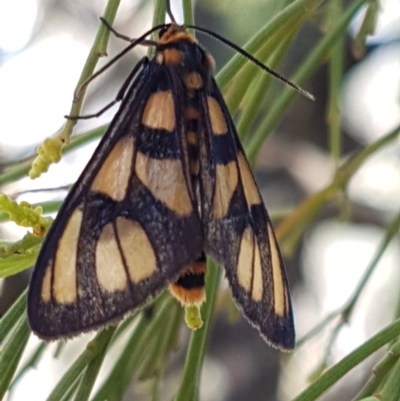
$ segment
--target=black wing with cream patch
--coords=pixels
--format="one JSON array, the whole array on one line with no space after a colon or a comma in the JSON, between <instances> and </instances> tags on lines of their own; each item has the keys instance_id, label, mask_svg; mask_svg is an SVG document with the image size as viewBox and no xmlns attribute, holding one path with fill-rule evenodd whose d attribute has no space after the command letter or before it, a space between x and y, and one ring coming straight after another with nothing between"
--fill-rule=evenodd
<instances>
[{"instance_id":1,"label":"black wing with cream patch","mask_svg":"<svg viewBox=\"0 0 400 401\"><path fill-rule=\"evenodd\" d=\"M180 94L173 91L166 68L152 61L145 66L129 89L116 116L83 173L68 195L45 240L31 280L28 302L29 321L33 331L39 336L46 339L65 338L118 321L128 311L143 304L166 286L167 282L176 278L182 266L195 261L203 252L202 230L196 201L191 190L182 149L182 116L176 105L181 103Z\"/></svg>"},{"instance_id":2,"label":"black wing with cream patch","mask_svg":"<svg viewBox=\"0 0 400 401\"><path fill-rule=\"evenodd\" d=\"M292 310L289 295L287 280L283 263L271 223L229 113L216 83L213 79L208 94L204 93L202 97L202 123L200 124L204 131L201 135L200 156L201 183L203 200L203 224L205 232L205 251L224 267L235 299L251 323L260 330L262 336L273 345L283 349L293 349L295 338Z\"/></svg>"}]
</instances>

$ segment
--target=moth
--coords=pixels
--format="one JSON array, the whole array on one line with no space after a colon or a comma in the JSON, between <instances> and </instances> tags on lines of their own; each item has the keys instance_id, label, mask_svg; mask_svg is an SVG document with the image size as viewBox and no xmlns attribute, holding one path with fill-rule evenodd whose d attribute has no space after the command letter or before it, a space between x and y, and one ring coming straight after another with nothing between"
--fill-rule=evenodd
<instances>
[{"instance_id":1,"label":"moth","mask_svg":"<svg viewBox=\"0 0 400 401\"><path fill-rule=\"evenodd\" d=\"M292 308L284 266L272 225L227 107L212 74L214 62L212 58L186 29L174 22L154 28L137 41L156 46L153 59L144 58L133 70L120 93L123 102L88 164L66 198L44 242L31 279L28 298L28 315L31 328L40 337L47 340L67 338L117 322L130 311L143 305L169 285L173 295L184 304L199 305L205 300L204 282L207 255L224 268L234 298L244 315L268 343L283 350L294 348L295 336ZM159 39L155 42L144 39L147 34L159 30Z\"/></svg>"}]
</instances>

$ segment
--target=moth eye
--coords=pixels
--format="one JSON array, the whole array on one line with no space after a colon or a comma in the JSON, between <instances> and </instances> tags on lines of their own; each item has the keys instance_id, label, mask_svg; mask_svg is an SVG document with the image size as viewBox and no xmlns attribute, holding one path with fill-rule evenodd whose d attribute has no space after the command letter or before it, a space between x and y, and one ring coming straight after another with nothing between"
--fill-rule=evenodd
<instances>
[{"instance_id":1,"label":"moth eye","mask_svg":"<svg viewBox=\"0 0 400 401\"><path fill-rule=\"evenodd\" d=\"M160 40L164 35L166 32L168 28L166 27L162 28L159 30L158 36Z\"/></svg>"}]
</instances>

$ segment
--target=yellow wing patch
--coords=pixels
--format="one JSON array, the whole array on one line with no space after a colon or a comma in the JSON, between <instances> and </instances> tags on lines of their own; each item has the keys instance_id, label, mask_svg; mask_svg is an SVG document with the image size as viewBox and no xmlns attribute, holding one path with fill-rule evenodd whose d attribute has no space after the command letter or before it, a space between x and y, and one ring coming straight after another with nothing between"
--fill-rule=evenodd
<instances>
[{"instance_id":1,"label":"yellow wing patch","mask_svg":"<svg viewBox=\"0 0 400 401\"><path fill-rule=\"evenodd\" d=\"M237 265L237 276L239 284L247 293L251 293L252 299L257 302L262 300L263 292L263 284L262 269L259 245L255 240L253 231L251 227L247 227L244 232L241 239L239 255Z\"/></svg>"},{"instance_id":2,"label":"yellow wing patch","mask_svg":"<svg viewBox=\"0 0 400 401\"><path fill-rule=\"evenodd\" d=\"M111 292L116 291L122 291L126 289L128 285L127 271L131 281L136 284L152 275L156 271L157 265L155 254L152 246L145 232L142 228L139 223L127 219L119 216L116 220L116 233L111 222L104 227L98 242L96 249L96 271L98 280L103 290Z\"/></svg>"},{"instance_id":3,"label":"yellow wing patch","mask_svg":"<svg viewBox=\"0 0 400 401\"><path fill-rule=\"evenodd\" d=\"M213 213L215 218L219 219L223 218L227 214L229 207L230 202L234 192L238 184L238 174L236 161L232 161L224 165L220 164L216 164L216 176L215 191L213 205Z\"/></svg>"},{"instance_id":4,"label":"yellow wing patch","mask_svg":"<svg viewBox=\"0 0 400 401\"><path fill-rule=\"evenodd\" d=\"M129 178L132 170L131 166L133 158L134 148L133 138L128 137L124 137L117 142L117 143L107 157L96 176L93 182L91 189L94 191L102 193L108 196L115 201L122 201L125 197L129 182Z\"/></svg>"},{"instance_id":5,"label":"yellow wing patch","mask_svg":"<svg viewBox=\"0 0 400 401\"><path fill-rule=\"evenodd\" d=\"M267 227L269 242L269 246L271 254L271 259L273 274L274 301L274 308L275 312L278 316L282 316L285 314L287 307L287 300L286 287L283 281L282 271L283 267L281 264L278 250L274 234L269 223Z\"/></svg>"},{"instance_id":6,"label":"yellow wing patch","mask_svg":"<svg viewBox=\"0 0 400 401\"><path fill-rule=\"evenodd\" d=\"M221 135L226 134L228 130L226 120L219 104L215 98L209 96L207 99L208 103L208 108L212 130L214 135Z\"/></svg>"},{"instance_id":7,"label":"yellow wing patch","mask_svg":"<svg viewBox=\"0 0 400 401\"><path fill-rule=\"evenodd\" d=\"M251 292L252 267L253 261L253 251L254 245L252 229L249 226L244 232L241 239L239 255L237 265L237 276L240 286L244 288L247 292Z\"/></svg>"},{"instance_id":8,"label":"yellow wing patch","mask_svg":"<svg viewBox=\"0 0 400 401\"><path fill-rule=\"evenodd\" d=\"M53 294L56 302L63 304L75 302L77 297L76 276L76 264L78 243L82 220L82 211L76 209L70 217L63 233L59 240L54 263L54 271Z\"/></svg>"},{"instance_id":9,"label":"yellow wing patch","mask_svg":"<svg viewBox=\"0 0 400 401\"><path fill-rule=\"evenodd\" d=\"M117 233L128 269L130 278L133 283L137 283L147 278L151 277L157 268L157 263L155 253L147 235L139 223L120 217L116 220Z\"/></svg>"},{"instance_id":10,"label":"yellow wing patch","mask_svg":"<svg viewBox=\"0 0 400 401\"><path fill-rule=\"evenodd\" d=\"M96 267L97 279L102 289L109 292L122 291L126 289L128 283L127 276L124 265L118 245L114 229L112 223L108 223L103 229L96 245Z\"/></svg>"},{"instance_id":11,"label":"yellow wing patch","mask_svg":"<svg viewBox=\"0 0 400 401\"><path fill-rule=\"evenodd\" d=\"M42 301L46 303L46 302L50 301L51 297L51 286L52 266L53 262L51 259L46 269L46 271L43 280L41 291L41 295Z\"/></svg>"},{"instance_id":12,"label":"yellow wing patch","mask_svg":"<svg viewBox=\"0 0 400 401\"><path fill-rule=\"evenodd\" d=\"M142 120L143 125L155 129L163 129L172 132L175 127L175 113L173 97L172 93L169 89L168 91L161 91L153 93L149 98L147 102L143 113Z\"/></svg>"},{"instance_id":13,"label":"yellow wing patch","mask_svg":"<svg viewBox=\"0 0 400 401\"><path fill-rule=\"evenodd\" d=\"M137 152L135 169L137 176L141 181L156 198L165 204L175 213L180 216L186 216L190 215L193 209L182 167L182 163L180 160L168 159L155 159L147 156L140 152Z\"/></svg>"},{"instance_id":14,"label":"yellow wing patch","mask_svg":"<svg viewBox=\"0 0 400 401\"><path fill-rule=\"evenodd\" d=\"M262 199L261 199L260 195L247 161L243 153L239 153L238 156L239 167L240 171L243 188L244 188L245 196L248 206L255 205L262 203Z\"/></svg>"},{"instance_id":15,"label":"yellow wing patch","mask_svg":"<svg viewBox=\"0 0 400 401\"><path fill-rule=\"evenodd\" d=\"M258 302L262 300L263 294L263 284L262 269L260 253L260 249L257 241L255 241L254 248L255 253L254 254L253 273L252 296L253 300ZM253 238L254 241L254 235Z\"/></svg>"}]
</instances>

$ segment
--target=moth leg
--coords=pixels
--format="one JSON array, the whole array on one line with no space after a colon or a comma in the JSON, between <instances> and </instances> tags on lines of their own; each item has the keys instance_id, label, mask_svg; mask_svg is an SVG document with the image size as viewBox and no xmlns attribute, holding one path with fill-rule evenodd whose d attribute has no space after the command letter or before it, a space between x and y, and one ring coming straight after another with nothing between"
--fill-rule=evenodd
<instances>
[{"instance_id":1,"label":"moth leg","mask_svg":"<svg viewBox=\"0 0 400 401\"><path fill-rule=\"evenodd\" d=\"M129 37L118 32L109 24L107 20L106 20L102 17L99 18L103 25L105 25L109 31L113 33L117 38L125 40L125 41L130 42L134 41L134 39L132 39Z\"/></svg>"},{"instance_id":2,"label":"moth leg","mask_svg":"<svg viewBox=\"0 0 400 401\"><path fill-rule=\"evenodd\" d=\"M105 106L99 111L96 113L80 116L75 116L65 115L64 118L71 120L81 120L95 118L99 117L102 114L124 98L126 92L132 83L133 80L140 68L141 68L148 63L149 59L145 56L137 63L123 84L121 88L118 92L116 98ZM93 77L97 74L94 75Z\"/></svg>"}]
</instances>

